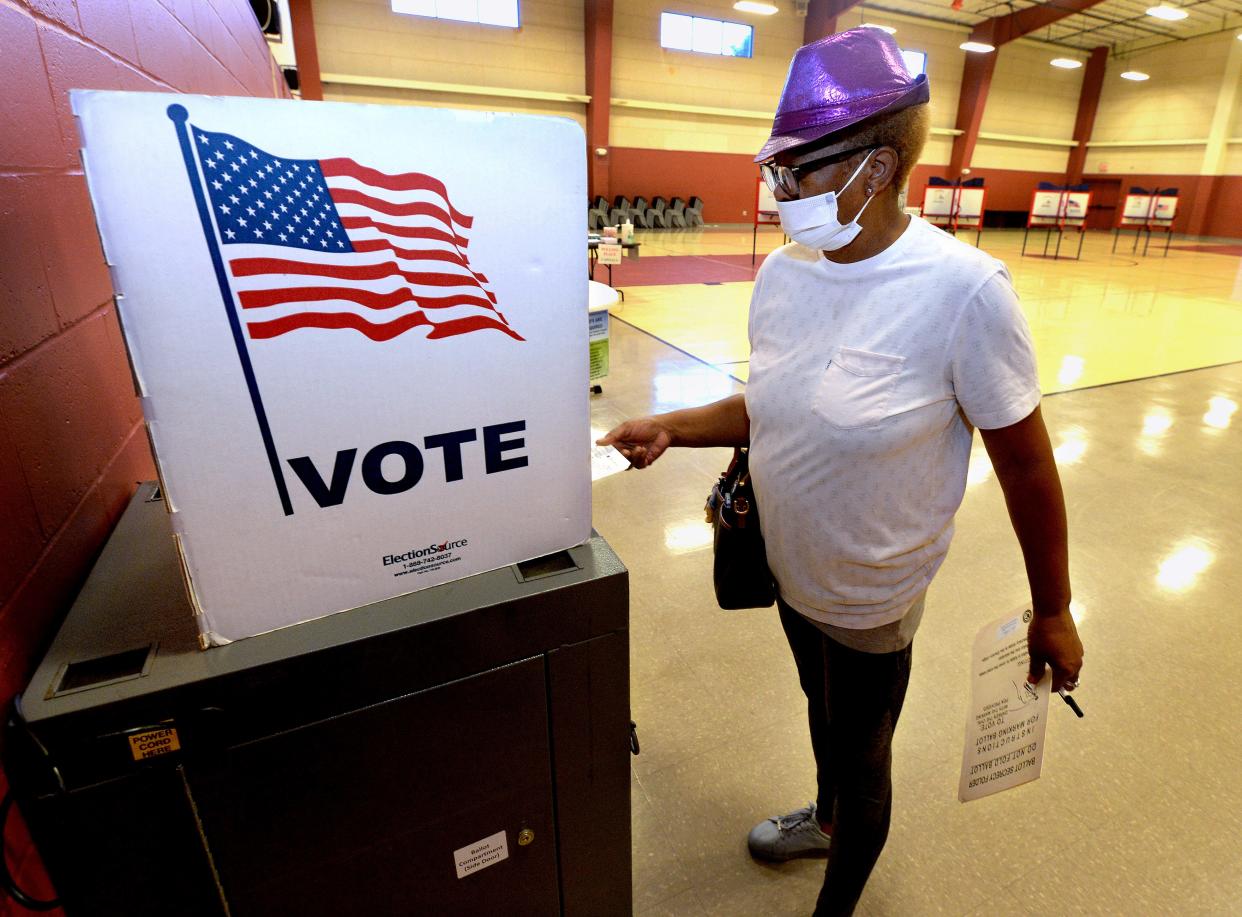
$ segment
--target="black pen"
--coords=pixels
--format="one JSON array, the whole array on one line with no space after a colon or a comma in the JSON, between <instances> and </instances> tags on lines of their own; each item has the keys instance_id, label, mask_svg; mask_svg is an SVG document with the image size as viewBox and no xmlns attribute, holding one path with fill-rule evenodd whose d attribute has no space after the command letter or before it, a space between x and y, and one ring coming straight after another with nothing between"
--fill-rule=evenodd
<instances>
[{"instance_id":1,"label":"black pen","mask_svg":"<svg viewBox=\"0 0 1242 917\"><path fill-rule=\"evenodd\" d=\"M1063 688L1058 691L1061 697L1079 718L1084 717L1084 713L1070 694Z\"/></svg>"}]
</instances>

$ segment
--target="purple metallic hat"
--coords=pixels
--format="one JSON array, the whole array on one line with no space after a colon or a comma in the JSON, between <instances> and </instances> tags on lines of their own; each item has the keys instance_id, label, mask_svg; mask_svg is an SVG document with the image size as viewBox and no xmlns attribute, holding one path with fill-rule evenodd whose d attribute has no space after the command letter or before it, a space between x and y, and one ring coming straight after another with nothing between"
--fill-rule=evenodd
<instances>
[{"instance_id":1,"label":"purple metallic hat","mask_svg":"<svg viewBox=\"0 0 1242 917\"><path fill-rule=\"evenodd\" d=\"M926 75L910 76L898 46L889 34L873 28L857 28L823 38L800 48L794 55L775 117L771 136L753 161L762 162L783 151L821 138L883 112L893 112L930 100Z\"/></svg>"}]
</instances>

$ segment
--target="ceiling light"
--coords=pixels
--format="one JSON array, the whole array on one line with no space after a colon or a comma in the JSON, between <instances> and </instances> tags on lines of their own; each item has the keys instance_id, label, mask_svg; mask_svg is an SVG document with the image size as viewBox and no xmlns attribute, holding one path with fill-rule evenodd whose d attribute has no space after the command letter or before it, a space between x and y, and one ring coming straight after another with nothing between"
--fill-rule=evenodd
<instances>
[{"instance_id":1,"label":"ceiling light","mask_svg":"<svg viewBox=\"0 0 1242 917\"><path fill-rule=\"evenodd\" d=\"M893 27L874 23L863 22L861 27L874 29L883 31L889 34L895 34L897 30Z\"/></svg>"},{"instance_id":2,"label":"ceiling light","mask_svg":"<svg viewBox=\"0 0 1242 917\"><path fill-rule=\"evenodd\" d=\"M774 4L766 2L757 2L757 0L739 0L734 4L733 8L738 11L762 15L772 15L778 12L778 8Z\"/></svg>"},{"instance_id":3,"label":"ceiling light","mask_svg":"<svg viewBox=\"0 0 1242 917\"><path fill-rule=\"evenodd\" d=\"M1050 61L1051 65L1063 69L1077 69L1083 67L1083 62L1079 60L1064 58L1055 58Z\"/></svg>"},{"instance_id":4,"label":"ceiling light","mask_svg":"<svg viewBox=\"0 0 1242 917\"><path fill-rule=\"evenodd\" d=\"M972 41L967 41L960 44L959 48L965 51L977 53L989 53L995 51L995 47L990 44Z\"/></svg>"},{"instance_id":5,"label":"ceiling light","mask_svg":"<svg viewBox=\"0 0 1242 917\"><path fill-rule=\"evenodd\" d=\"M1139 71L1133 70L1129 70L1120 74L1121 78L1133 81L1145 81L1150 78L1149 74Z\"/></svg>"},{"instance_id":6,"label":"ceiling light","mask_svg":"<svg viewBox=\"0 0 1242 917\"><path fill-rule=\"evenodd\" d=\"M1185 10L1164 4L1151 7L1146 10L1146 14L1155 18L1167 21L1179 21L1187 18L1189 14Z\"/></svg>"}]
</instances>

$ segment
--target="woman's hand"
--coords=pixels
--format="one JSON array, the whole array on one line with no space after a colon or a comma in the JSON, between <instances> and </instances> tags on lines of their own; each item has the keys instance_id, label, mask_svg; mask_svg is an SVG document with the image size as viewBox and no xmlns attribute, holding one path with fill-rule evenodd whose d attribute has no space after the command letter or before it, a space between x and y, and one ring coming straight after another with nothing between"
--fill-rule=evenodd
<instances>
[{"instance_id":1,"label":"woman's hand","mask_svg":"<svg viewBox=\"0 0 1242 917\"><path fill-rule=\"evenodd\" d=\"M599 446L613 446L630 461L632 467L641 469L651 465L671 446L686 447L745 446L749 439L749 420L743 395L739 393L709 404L626 421L595 442Z\"/></svg>"},{"instance_id":2,"label":"woman's hand","mask_svg":"<svg viewBox=\"0 0 1242 917\"><path fill-rule=\"evenodd\" d=\"M624 422L596 441L597 445L605 446L612 445L625 457L630 461L632 467L640 469L647 467L657 460L672 443L672 436L668 428L655 417L645 417Z\"/></svg>"},{"instance_id":3,"label":"woman's hand","mask_svg":"<svg viewBox=\"0 0 1242 917\"><path fill-rule=\"evenodd\" d=\"M1034 616L1028 626L1028 646L1030 658L1030 669L1028 679L1031 683L1038 683L1043 677L1046 665L1052 668L1052 691L1059 691L1062 687L1073 690L1077 685L1083 662L1083 648L1070 612L1067 608L1056 615Z\"/></svg>"}]
</instances>

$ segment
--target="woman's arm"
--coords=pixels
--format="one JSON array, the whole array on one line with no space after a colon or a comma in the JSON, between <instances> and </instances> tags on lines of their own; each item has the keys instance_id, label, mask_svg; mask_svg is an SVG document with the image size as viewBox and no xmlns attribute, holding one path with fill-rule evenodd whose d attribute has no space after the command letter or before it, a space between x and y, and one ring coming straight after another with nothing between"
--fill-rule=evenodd
<instances>
[{"instance_id":1,"label":"woman's arm","mask_svg":"<svg viewBox=\"0 0 1242 917\"><path fill-rule=\"evenodd\" d=\"M1005 428L980 432L1002 488L1013 527L1023 552L1033 603L1033 618L1028 629L1032 681L1039 681L1047 664L1053 669L1053 690L1058 690L1068 682L1076 683L1082 665L1083 649L1069 610L1070 592L1066 515L1061 486L1049 438L1038 406L1026 419Z\"/></svg>"},{"instance_id":2,"label":"woman's arm","mask_svg":"<svg viewBox=\"0 0 1242 917\"><path fill-rule=\"evenodd\" d=\"M669 446L703 447L708 446L746 446L749 441L749 420L743 394L738 394L707 405L626 421L597 441L597 445L613 445L637 468L649 467Z\"/></svg>"}]
</instances>

